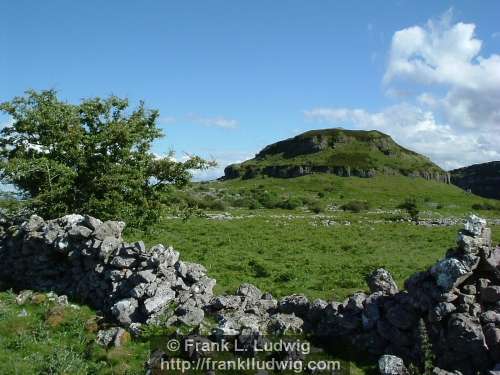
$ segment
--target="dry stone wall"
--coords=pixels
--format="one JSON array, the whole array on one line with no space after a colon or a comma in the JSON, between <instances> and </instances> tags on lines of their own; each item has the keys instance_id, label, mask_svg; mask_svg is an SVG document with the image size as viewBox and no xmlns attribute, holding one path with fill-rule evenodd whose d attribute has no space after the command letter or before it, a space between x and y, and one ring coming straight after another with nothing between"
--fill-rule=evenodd
<instances>
[{"instance_id":1,"label":"dry stone wall","mask_svg":"<svg viewBox=\"0 0 500 375\"><path fill-rule=\"evenodd\" d=\"M5 228L0 247L0 279L17 289L29 289L53 291L59 294L66 294L76 299L87 303L100 310L107 316L124 325L154 321L166 307L177 306L176 315L170 318L172 324L177 320L198 325L204 318L203 308L211 299L215 280L207 277L205 269L202 265L180 261L179 253L172 248L158 245L146 250L144 242L128 243L123 241L121 235L125 225L123 222L108 221L104 222L89 216L69 215L55 220L45 221L40 216L33 216L21 225Z\"/></svg>"},{"instance_id":2,"label":"dry stone wall","mask_svg":"<svg viewBox=\"0 0 500 375\"><path fill-rule=\"evenodd\" d=\"M222 337L233 337L242 341L268 334L304 333L327 345L333 341L347 343L356 351L365 351L376 356L385 355L379 362L381 368L401 367L401 357L405 363L421 363L424 355L421 346L423 331L429 337L439 369L434 372L444 375L456 370L463 374L487 373L500 362L500 249L491 246L491 232L484 220L472 215L458 235L457 247L449 250L444 258L424 272L416 273L405 282L405 290L399 291L390 273L382 268L377 270L367 279L370 293L356 293L342 302L318 300L310 301L305 295L295 294L278 300L250 284L242 284L234 295L213 295L215 280L208 277L202 265L181 261L179 252L159 244L147 250L142 242L126 243L121 238L124 222L102 222L89 216L69 215L56 220L45 221L36 215L20 225L4 225L0 243L0 280L18 289L50 290L88 303L135 334L140 334L140 323L198 326L208 314L217 321L205 339L217 341Z\"/></svg>"}]
</instances>

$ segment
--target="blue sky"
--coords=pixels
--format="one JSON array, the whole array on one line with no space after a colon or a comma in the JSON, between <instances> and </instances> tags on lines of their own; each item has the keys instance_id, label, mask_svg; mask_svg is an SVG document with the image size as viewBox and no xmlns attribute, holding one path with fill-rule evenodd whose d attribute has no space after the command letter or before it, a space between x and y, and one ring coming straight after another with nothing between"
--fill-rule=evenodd
<instances>
[{"instance_id":1,"label":"blue sky","mask_svg":"<svg viewBox=\"0 0 500 375\"><path fill-rule=\"evenodd\" d=\"M221 166L250 157L265 145L309 129L338 126L361 129L379 129L390 134L399 142L429 156L443 167L448 168L500 158L500 56L500 2L444 1L220 1L88 1L74 2L54 0L44 2L15 0L1 2L0 101L8 100L29 88L39 89L54 88L68 101L77 102L80 98L113 94L128 97L133 104L143 99L149 107L159 109L166 138L155 145L156 152L176 151L180 159L184 152L217 158ZM222 173L219 169L210 172L210 178ZM8 118L0 117L0 122L7 123Z\"/></svg>"}]
</instances>

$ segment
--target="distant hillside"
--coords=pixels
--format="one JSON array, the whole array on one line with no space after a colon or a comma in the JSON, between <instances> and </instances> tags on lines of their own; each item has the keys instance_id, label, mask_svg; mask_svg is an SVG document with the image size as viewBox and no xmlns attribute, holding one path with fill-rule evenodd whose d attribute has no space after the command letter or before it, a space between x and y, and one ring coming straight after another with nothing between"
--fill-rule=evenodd
<instances>
[{"instance_id":1,"label":"distant hillside","mask_svg":"<svg viewBox=\"0 0 500 375\"><path fill-rule=\"evenodd\" d=\"M234 164L225 168L225 179L242 178L247 179L262 175L281 178L296 177L314 173L327 173L344 176L372 177L378 175L398 175L418 177L439 181L448 182L448 174L438 166L422 155L402 147L395 142L390 136L378 131L357 131L334 128L336 129L313 130L299 135L267 146L253 158L240 164Z\"/></svg>"},{"instance_id":2,"label":"distant hillside","mask_svg":"<svg viewBox=\"0 0 500 375\"><path fill-rule=\"evenodd\" d=\"M451 182L465 190L470 191L477 195L488 198L500 199L500 161L494 161L486 163L473 165L451 171Z\"/></svg>"}]
</instances>

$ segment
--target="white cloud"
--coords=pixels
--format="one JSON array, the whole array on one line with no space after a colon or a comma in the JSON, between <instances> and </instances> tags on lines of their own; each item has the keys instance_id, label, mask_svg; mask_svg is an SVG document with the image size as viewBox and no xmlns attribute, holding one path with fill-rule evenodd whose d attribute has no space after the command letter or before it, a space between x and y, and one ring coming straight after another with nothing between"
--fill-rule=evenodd
<instances>
[{"instance_id":1,"label":"white cloud","mask_svg":"<svg viewBox=\"0 0 500 375\"><path fill-rule=\"evenodd\" d=\"M226 129L234 129L238 127L238 121L236 120L220 116L212 117L206 117L193 114L190 114L188 117L190 121L206 126L210 127L214 127Z\"/></svg>"},{"instance_id":2,"label":"white cloud","mask_svg":"<svg viewBox=\"0 0 500 375\"><path fill-rule=\"evenodd\" d=\"M386 94L401 103L378 111L370 112L363 109L341 108L316 108L303 112L307 119L335 126L346 124L359 129L376 129L388 133L400 144L428 156L443 167L448 169L480 162L500 159L500 55L496 54L485 57L480 55L483 42L474 35L476 27L473 23L452 22L453 13L450 9L438 20L430 20L423 26L416 25L395 32L391 43L388 66L383 77Z\"/></svg>"},{"instance_id":3,"label":"white cloud","mask_svg":"<svg viewBox=\"0 0 500 375\"><path fill-rule=\"evenodd\" d=\"M487 136L483 134L457 132L451 126L438 123L432 112L424 110L414 105L402 103L385 109L379 112L369 112L363 109L335 108L317 108L303 112L305 117L310 120L323 123L329 126L341 126L365 130L379 130L392 136L396 142L429 157L435 162L444 168L449 169L493 159L500 159L500 153L497 146L500 141L500 136Z\"/></svg>"},{"instance_id":4,"label":"white cloud","mask_svg":"<svg viewBox=\"0 0 500 375\"><path fill-rule=\"evenodd\" d=\"M217 161L217 167L202 171L193 171L193 180L198 181L202 181L213 180L223 176L224 174L224 168L231 164L240 163L246 160L253 158L255 155L255 153L245 151L233 150L226 150L222 151L205 152L203 156L208 159Z\"/></svg>"},{"instance_id":5,"label":"white cloud","mask_svg":"<svg viewBox=\"0 0 500 375\"><path fill-rule=\"evenodd\" d=\"M438 21L429 20L424 26L414 26L397 31L392 38L388 67L384 76L384 83L396 85L402 81L430 86L430 88L445 88L447 94L432 99L432 109L441 113L450 124L467 128L488 128L492 129L500 127L500 55L496 54L485 57L480 55L483 42L475 36L476 24L462 22L452 23L452 11L448 10ZM430 94L425 95L430 99Z\"/></svg>"}]
</instances>

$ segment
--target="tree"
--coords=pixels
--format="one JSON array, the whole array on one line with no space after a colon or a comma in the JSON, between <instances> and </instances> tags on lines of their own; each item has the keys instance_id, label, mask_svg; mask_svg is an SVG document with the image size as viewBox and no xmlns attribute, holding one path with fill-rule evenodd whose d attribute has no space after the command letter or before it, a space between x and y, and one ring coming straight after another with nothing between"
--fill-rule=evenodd
<instances>
[{"instance_id":1,"label":"tree","mask_svg":"<svg viewBox=\"0 0 500 375\"><path fill-rule=\"evenodd\" d=\"M112 96L105 99L98 98L84 99L77 105L58 100L55 90L38 91L26 91L24 96L0 104L0 110L12 117L13 123L3 128L0 133L0 179L4 182L13 184L28 197L30 206L34 211L47 218L51 218L70 213L87 213L105 219L120 219L136 225L147 224L157 219L162 207L168 203L168 193L172 188L185 186L192 177L190 171L207 168L216 164L191 155L185 162L177 162L171 153L162 157L155 156L151 150L152 143L164 135L157 125L158 111L145 109L143 101L134 109L129 109L128 100Z\"/></svg>"}]
</instances>

